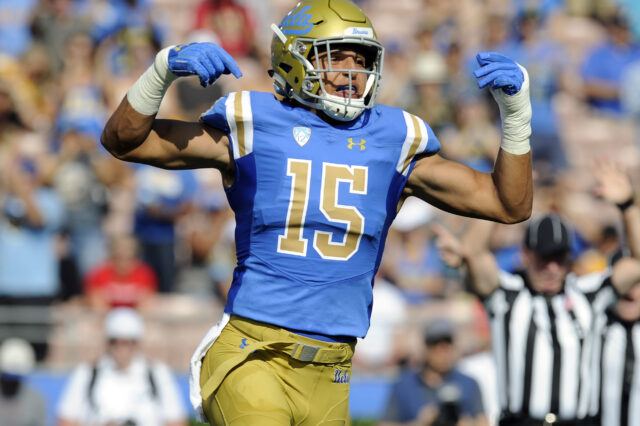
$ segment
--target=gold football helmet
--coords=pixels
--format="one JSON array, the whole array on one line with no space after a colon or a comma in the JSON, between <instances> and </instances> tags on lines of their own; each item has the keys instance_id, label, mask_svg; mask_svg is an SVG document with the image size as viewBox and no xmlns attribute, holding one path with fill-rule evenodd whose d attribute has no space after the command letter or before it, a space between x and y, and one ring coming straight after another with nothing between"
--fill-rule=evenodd
<instances>
[{"instance_id":1,"label":"gold football helmet","mask_svg":"<svg viewBox=\"0 0 640 426\"><path fill-rule=\"evenodd\" d=\"M349 121L358 117L365 109L373 107L381 76L384 48L377 40L375 31L369 19L355 4L347 0L302 0L287 14L279 26L272 23L271 27L275 34L271 46L272 75L276 92L288 98L292 98L304 105L321 110L330 117L342 121ZM365 73L367 77L363 97L353 97L352 78L349 78L348 97L341 97L328 94L324 88L322 77L324 72L346 72L351 77L356 73ZM331 54L327 54L326 68L322 68L318 59L321 53L342 50L356 50L367 58L364 70L333 68L331 61Z\"/></svg>"}]
</instances>

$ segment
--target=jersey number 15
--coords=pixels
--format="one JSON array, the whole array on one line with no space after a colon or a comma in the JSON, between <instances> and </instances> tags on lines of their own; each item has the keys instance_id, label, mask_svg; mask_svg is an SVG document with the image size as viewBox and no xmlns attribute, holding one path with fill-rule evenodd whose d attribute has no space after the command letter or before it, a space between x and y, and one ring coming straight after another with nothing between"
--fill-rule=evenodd
<instances>
[{"instance_id":1,"label":"jersey number 15","mask_svg":"<svg viewBox=\"0 0 640 426\"><path fill-rule=\"evenodd\" d=\"M349 259L357 252L364 229L365 218L356 207L338 204L338 189L341 182L349 184L349 193L366 195L367 191L368 171L367 167L338 164L323 162L322 182L319 208L328 221L346 224L346 230L341 241L333 242L333 233L316 230L313 237L313 247L322 258L345 261ZM309 197L311 166L311 160L293 159L289 158L287 165L287 175L292 178L292 182L285 228L283 234L278 237L278 252L300 256L306 256L307 252L308 239L303 237L303 232Z\"/></svg>"}]
</instances>

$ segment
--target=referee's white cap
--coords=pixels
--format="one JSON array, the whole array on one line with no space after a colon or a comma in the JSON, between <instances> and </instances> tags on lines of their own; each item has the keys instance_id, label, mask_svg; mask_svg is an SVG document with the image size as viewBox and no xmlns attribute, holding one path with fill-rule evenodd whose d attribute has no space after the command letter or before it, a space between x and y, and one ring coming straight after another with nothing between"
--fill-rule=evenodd
<instances>
[{"instance_id":1,"label":"referee's white cap","mask_svg":"<svg viewBox=\"0 0 640 426\"><path fill-rule=\"evenodd\" d=\"M109 339L122 339L139 340L142 338L144 331L144 324L141 316L135 309L123 307L111 309L105 318L104 325L104 330L105 336Z\"/></svg>"}]
</instances>

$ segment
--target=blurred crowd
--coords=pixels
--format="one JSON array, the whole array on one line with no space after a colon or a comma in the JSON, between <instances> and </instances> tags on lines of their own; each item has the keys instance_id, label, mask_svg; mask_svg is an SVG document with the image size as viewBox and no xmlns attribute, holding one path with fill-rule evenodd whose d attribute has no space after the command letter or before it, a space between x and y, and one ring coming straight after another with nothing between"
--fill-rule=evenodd
<instances>
[{"instance_id":1,"label":"blurred crowd","mask_svg":"<svg viewBox=\"0 0 640 426\"><path fill-rule=\"evenodd\" d=\"M234 268L233 220L218 173L212 170L171 171L121 162L107 154L98 141L106 119L162 46L206 40L218 43L236 59L245 76L241 79L222 78L213 86L203 90L196 79L180 79L169 89L158 116L195 121L221 95L238 89L271 91L269 27L296 3L290 0L0 0L0 312L0 340L18 335L32 342L38 363L66 369L100 351L69 355L64 346L100 334L101 317L112 307L136 307L149 319L198 316L205 331L222 307ZM603 269L622 242L619 212L596 195L590 166L602 156L624 165L637 189L640 178L640 3L629 0L361 0L357 2L370 17L386 50L379 102L403 108L427 120L442 143L442 155L488 172L500 143L500 117L489 92L478 90L472 75L477 51L499 51L515 59L529 71L533 112L532 135L535 181L534 214L557 212L575 226L574 271L579 275ZM356 370L375 371L418 361L422 355L422 328L433 318L445 316L455 323L457 354L479 354L489 346L488 323L481 304L467 292L459 273L441 262L431 224L443 224L455 233L462 234L468 222L411 199L393 224L376 284L371 332L356 352ZM520 267L519 248L524 230L522 226L497 227L490 244L502 269L513 271ZM177 370L186 371L188 355L202 334L198 330L183 340L185 353L167 361ZM38 320L22 321L19 308L38 306L48 313ZM171 345L171 337L151 328L149 335ZM40 321L41 334L24 327ZM79 318L97 326L80 326ZM192 329L194 320L182 321Z\"/></svg>"}]
</instances>

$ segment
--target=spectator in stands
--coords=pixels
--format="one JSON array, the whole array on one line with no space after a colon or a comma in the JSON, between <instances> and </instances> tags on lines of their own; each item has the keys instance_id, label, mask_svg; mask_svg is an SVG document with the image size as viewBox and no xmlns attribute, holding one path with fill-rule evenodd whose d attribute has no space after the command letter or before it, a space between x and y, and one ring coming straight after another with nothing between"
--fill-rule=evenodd
<instances>
[{"instance_id":1,"label":"spectator in stands","mask_svg":"<svg viewBox=\"0 0 640 426\"><path fill-rule=\"evenodd\" d=\"M166 17L154 10L154 2L147 0L111 0L107 2L97 2L93 11L92 16L93 20L91 34L95 42L99 43L110 37L121 36L128 31L148 31L154 39L154 43L158 46L162 45L166 29L163 21Z\"/></svg>"},{"instance_id":2,"label":"spectator in stands","mask_svg":"<svg viewBox=\"0 0 640 426\"><path fill-rule=\"evenodd\" d=\"M143 336L144 328L143 320L137 312L130 308L116 308L105 317L104 332L108 340L106 353L93 365L80 365L73 372L63 392L58 408L58 426L76 426L92 424L106 425L187 426L185 410L175 380L167 366L159 362L150 361L141 355L139 344Z\"/></svg>"},{"instance_id":3,"label":"spectator in stands","mask_svg":"<svg viewBox=\"0 0 640 426\"><path fill-rule=\"evenodd\" d=\"M180 223L180 232L186 253L176 284L176 290L180 292L200 295L205 297L218 296L226 297L226 291L232 280L235 257L232 253L234 225L233 215L225 196L220 179L209 169L200 169L195 172L199 190L192 209L182 219Z\"/></svg>"},{"instance_id":4,"label":"spectator in stands","mask_svg":"<svg viewBox=\"0 0 640 426\"><path fill-rule=\"evenodd\" d=\"M386 253L379 274L387 280L396 285L409 304L418 305L442 296L444 292L444 282L442 274L444 266L441 261L434 243L430 243L430 233L427 223L433 218L434 209L425 202L416 198L409 198L403 205L393 222L386 245Z\"/></svg>"},{"instance_id":5,"label":"spectator in stands","mask_svg":"<svg viewBox=\"0 0 640 426\"><path fill-rule=\"evenodd\" d=\"M490 172L493 167L493 159L496 154L496 148L492 142L499 136L499 129L490 119L490 112L487 103L481 98L471 98L456 104L454 125L447 127L441 134L440 139L442 143L442 153L446 158L459 161L483 172Z\"/></svg>"},{"instance_id":6,"label":"spectator in stands","mask_svg":"<svg viewBox=\"0 0 640 426\"><path fill-rule=\"evenodd\" d=\"M604 43L594 48L587 56L582 68L583 89L584 95L594 109L600 112L617 115L622 113L620 98L622 90L621 79L627 67L635 61L640 59L640 48L633 40L625 17L619 13L608 19L606 23L608 38Z\"/></svg>"},{"instance_id":7,"label":"spectator in stands","mask_svg":"<svg viewBox=\"0 0 640 426\"><path fill-rule=\"evenodd\" d=\"M254 36L255 30L253 20L248 9L234 0L203 0L198 7L196 11L196 19L195 28L199 30L208 30L214 33L218 37L220 46L235 58L239 58L249 56L254 53Z\"/></svg>"},{"instance_id":8,"label":"spectator in stands","mask_svg":"<svg viewBox=\"0 0 640 426\"><path fill-rule=\"evenodd\" d=\"M21 56L28 48L32 38L29 26L31 15L38 2L37 0L5 0L0 3L0 54L6 54L17 58Z\"/></svg>"},{"instance_id":9,"label":"spectator in stands","mask_svg":"<svg viewBox=\"0 0 640 426\"><path fill-rule=\"evenodd\" d=\"M370 329L364 339L359 339L357 345L358 350L354 353L354 365L371 370L396 365L408 358L410 347L408 320L410 316L407 302L400 289L383 278L376 276L373 291L373 306L370 321Z\"/></svg>"},{"instance_id":10,"label":"spectator in stands","mask_svg":"<svg viewBox=\"0 0 640 426\"><path fill-rule=\"evenodd\" d=\"M152 267L157 276L160 292L169 292L173 290L176 273L175 253L176 233L175 227L179 218L189 210L194 195L197 189L197 184L193 170L170 171L148 166L142 165L137 168L136 179L138 188L137 207L135 219L135 234L141 245L142 259Z\"/></svg>"},{"instance_id":11,"label":"spectator in stands","mask_svg":"<svg viewBox=\"0 0 640 426\"><path fill-rule=\"evenodd\" d=\"M44 44L49 54L50 60L56 72L60 72L63 67L63 62L66 57L65 50L69 40L78 34L86 33L89 29L90 23L79 15L77 8L76 2L68 0L46 0L40 2L34 13L31 28L35 40Z\"/></svg>"},{"instance_id":12,"label":"spectator in stands","mask_svg":"<svg viewBox=\"0 0 640 426\"><path fill-rule=\"evenodd\" d=\"M157 280L155 274L151 268L139 259L137 241L131 236L124 235L112 237L110 245L110 254L109 259L88 272L85 281L85 291L89 305L94 309L101 311L117 307L143 308L149 304L157 290Z\"/></svg>"},{"instance_id":13,"label":"spectator in stands","mask_svg":"<svg viewBox=\"0 0 640 426\"><path fill-rule=\"evenodd\" d=\"M46 422L46 408L44 400L40 394L25 384L25 380L35 366L35 354L30 344L22 339L13 337L5 340L0 346L0 424L4 426L44 426Z\"/></svg>"},{"instance_id":14,"label":"spectator in stands","mask_svg":"<svg viewBox=\"0 0 640 426\"><path fill-rule=\"evenodd\" d=\"M518 17L517 22L519 41L511 44L505 51L519 63L528 70L532 85L535 89L531 91L532 115L532 147L534 167L541 173L557 172L568 167L562 142L560 139L557 115L552 102L556 93L562 89L568 66L568 52L560 45L551 41L548 36L544 35L541 19L536 10L526 10Z\"/></svg>"},{"instance_id":15,"label":"spectator in stands","mask_svg":"<svg viewBox=\"0 0 640 426\"><path fill-rule=\"evenodd\" d=\"M445 88L448 80L447 65L444 56L437 50L433 49L428 51L422 51L416 57L413 66L412 81L415 85L416 93L413 99L413 103L409 107L409 111L424 118L437 133L451 123L453 118L453 112L451 102L445 95Z\"/></svg>"},{"instance_id":16,"label":"spectator in stands","mask_svg":"<svg viewBox=\"0 0 640 426\"><path fill-rule=\"evenodd\" d=\"M59 278L59 265L55 250L56 238L64 219L64 208L59 196L50 188L43 185L35 161L18 153L5 150L0 158L0 194L4 193L5 197L0 197L0 305L25 306L49 306L57 298L60 287ZM42 360L46 354L46 331L38 338L32 337L37 359ZM45 324L41 330L47 329Z\"/></svg>"},{"instance_id":17,"label":"spectator in stands","mask_svg":"<svg viewBox=\"0 0 640 426\"><path fill-rule=\"evenodd\" d=\"M83 120L72 120L66 123L61 123L60 151L50 156L54 160L49 163L49 176L56 191L64 201L67 214L65 228L70 237L72 253L82 276L106 258L107 252L105 237L102 230L102 223L106 210L108 194L105 184L111 179L108 158L99 154L95 123Z\"/></svg>"},{"instance_id":18,"label":"spectator in stands","mask_svg":"<svg viewBox=\"0 0 640 426\"><path fill-rule=\"evenodd\" d=\"M486 417L483 410L482 397L478 385L474 379L461 373L455 368L456 358L454 343L454 325L449 319L439 318L433 320L425 329L425 361L419 370L409 369L404 370L393 388L381 426L388 426L413 422L417 424L431 426L486 425Z\"/></svg>"},{"instance_id":19,"label":"spectator in stands","mask_svg":"<svg viewBox=\"0 0 640 426\"><path fill-rule=\"evenodd\" d=\"M26 117L21 112L16 103L16 94L6 79L0 79L0 138L4 139L5 135L6 135L13 131L17 131L26 129Z\"/></svg>"}]
</instances>

